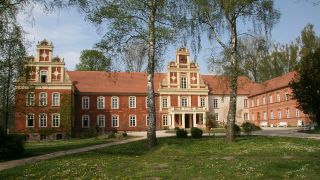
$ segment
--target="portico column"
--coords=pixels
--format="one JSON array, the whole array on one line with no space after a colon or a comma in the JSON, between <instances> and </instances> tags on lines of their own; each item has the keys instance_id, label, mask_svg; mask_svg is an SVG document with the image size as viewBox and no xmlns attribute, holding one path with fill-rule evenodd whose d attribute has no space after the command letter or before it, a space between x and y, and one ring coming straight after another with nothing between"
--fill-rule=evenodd
<instances>
[{"instance_id":1,"label":"portico column","mask_svg":"<svg viewBox=\"0 0 320 180\"><path fill-rule=\"evenodd\" d=\"M193 127L196 127L197 126L196 121L196 113L193 113Z\"/></svg>"},{"instance_id":2,"label":"portico column","mask_svg":"<svg viewBox=\"0 0 320 180\"><path fill-rule=\"evenodd\" d=\"M202 113L203 119L203 126L206 127L206 113Z\"/></svg>"},{"instance_id":3,"label":"portico column","mask_svg":"<svg viewBox=\"0 0 320 180\"><path fill-rule=\"evenodd\" d=\"M182 113L182 128L185 128L185 113Z\"/></svg>"},{"instance_id":4,"label":"portico column","mask_svg":"<svg viewBox=\"0 0 320 180\"><path fill-rule=\"evenodd\" d=\"M175 114L173 113L170 115L171 119L171 124L172 128L175 128Z\"/></svg>"}]
</instances>

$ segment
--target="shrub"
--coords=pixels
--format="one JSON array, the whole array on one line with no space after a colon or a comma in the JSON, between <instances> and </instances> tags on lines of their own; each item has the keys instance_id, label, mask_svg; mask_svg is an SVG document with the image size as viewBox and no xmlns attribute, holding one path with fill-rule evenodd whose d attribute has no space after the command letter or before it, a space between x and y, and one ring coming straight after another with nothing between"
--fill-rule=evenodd
<instances>
[{"instance_id":1,"label":"shrub","mask_svg":"<svg viewBox=\"0 0 320 180\"><path fill-rule=\"evenodd\" d=\"M177 130L175 131L179 130L179 127L175 127L174 130Z\"/></svg>"},{"instance_id":2,"label":"shrub","mask_svg":"<svg viewBox=\"0 0 320 180\"><path fill-rule=\"evenodd\" d=\"M180 129L176 130L176 137L179 138L186 138L188 133L187 132L185 129Z\"/></svg>"},{"instance_id":3,"label":"shrub","mask_svg":"<svg viewBox=\"0 0 320 180\"><path fill-rule=\"evenodd\" d=\"M26 139L25 135L10 134L8 135L2 132L0 132L0 158L6 158L15 156L16 157L23 153L25 149L24 148L25 139Z\"/></svg>"},{"instance_id":4,"label":"shrub","mask_svg":"<svg viewBox=\"0 0 320 180\"><path fill-rule=\"evenodd\" d=\"M122 135L123 137L127 137L128 136L126 132L123 132Z\"/></svg>"},{"instance_id":5,"label":"shrub","mask_svg":"<svg viewBox=\"0 0 320 180\"><path fill-rule=\"evenodd\" d=\"M116 134L112 132L112 133L108 135L108 138L116 138Z\"/></svg>"},{"instance_id":6,"label":"shrub","mask_svg":"<svg viewBox=\"0 0 320 180\"><path fill-rule=\"evenodd\" d=\"M201 129L194 127L192 127L191 130L191 136L194 138L201 138L203 134L203 131Z\"/></svg>"},{"instance_id":7,"label":"shrub","mask_svg":"<svg viewBox=\"0 0 320 180\"><path fill-rule=\"evenodd\" d=\"M249 135L250 135L252 131L260 130L262 129L258 126L256 126L256 125L249 122L245 122L240 126L243 128L244 132L245 132Z\"/></svg>"},{"instance_id":8,"label":"shrub","mask_svg":"<svg viewBox=\"0 0 320 180\"><path fill-rule=\"evenodd\" d=\"M240 135L240 133L241 129L239 125L235 124L234 125L234 131L235 135ZM227 129L227 127L229 126L225 125L225 129Z\"/></svg>"}]
</instances>

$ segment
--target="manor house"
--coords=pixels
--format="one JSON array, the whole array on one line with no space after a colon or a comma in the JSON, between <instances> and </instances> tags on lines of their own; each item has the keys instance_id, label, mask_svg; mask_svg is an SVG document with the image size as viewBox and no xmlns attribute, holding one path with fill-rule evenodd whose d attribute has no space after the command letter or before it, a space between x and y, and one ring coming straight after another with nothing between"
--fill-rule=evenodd
<instances>
[{"instance_id":1,"label":"manor house","mask_svg":"<svg viewBox=\"0 0 320 180\"><path fill-rule=\"evenodd\" d=\"M93 71L66 71L64 59L53 55L53 45L46 40L37 43L37 55L28 57L27 70L27 75L24 79L20 78L16 85L16 98L15 129L16 133L26 133L30 139L60 139L69 134L79 135L95 128L102 132L117 131L146 131L148 119L147 110L147 74L142 72L115 72ZM203 75L199 73L200 68L197 63L191 61L189 51L186 47L177 50L175 59L168 64L166 73L154 73L154 85L156 101L156 123L157 129L176 128L206 127L207 116L211 115L221 125L226 124L230 97L229 79L225 76L209 75ZM292 72L259 84L253 82L246 77L238 77L238 89L236 123L240 125L244 122L249 121L262 126L300 126L308 121L308 117L296 107L296 101L291 98L291 89L287 86L296 73Z\"/></svg>"}]
</instances>

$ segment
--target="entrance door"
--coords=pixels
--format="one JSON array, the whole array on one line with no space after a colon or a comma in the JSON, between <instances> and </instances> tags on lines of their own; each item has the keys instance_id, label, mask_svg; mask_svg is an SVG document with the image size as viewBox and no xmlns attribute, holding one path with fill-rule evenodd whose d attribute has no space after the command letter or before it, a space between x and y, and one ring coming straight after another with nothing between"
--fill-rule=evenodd
<instances>
[{"instance_id":1,"label":"entrance door","mask_svg":"<svg viewBox=\"0 0 320 180\"><path fill-rule=\"evenodd\" d=\"M185 128L190 128L190 115L189 114L185 114Z\"/></svg>"}]
</instances>

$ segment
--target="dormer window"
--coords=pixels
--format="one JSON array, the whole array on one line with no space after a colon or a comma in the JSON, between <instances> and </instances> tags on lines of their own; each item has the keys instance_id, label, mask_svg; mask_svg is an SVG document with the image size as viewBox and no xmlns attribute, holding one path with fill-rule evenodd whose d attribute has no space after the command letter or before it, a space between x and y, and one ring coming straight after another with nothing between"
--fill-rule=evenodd
<instances>
[{"instance_id":1,"label":"dormer window","mask_svg":"<svg viewBox=\"0 0 320 180\"><path fill-rule=\"evenodd\" d=\"M187 87L187 77L183 76L184 77L181 77L180 81L181 79L180 86L181 88L186 89Z\"/></svg>"},{"instance_id":2,"label":"dormer window","mask_svg":"<svg viewBox=\"0 0 320 180\"><path fill-rule=\"evenodd\" d=\"M41 83L46 83L47 81L47 71L40 71L40 77Z\"/></svg>"}]
</instances>

